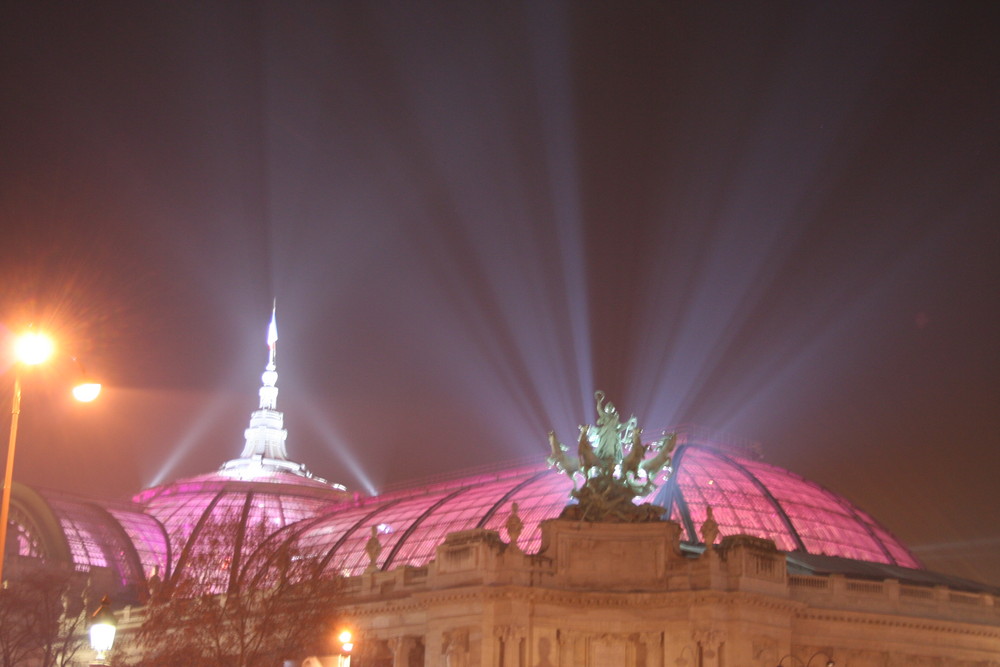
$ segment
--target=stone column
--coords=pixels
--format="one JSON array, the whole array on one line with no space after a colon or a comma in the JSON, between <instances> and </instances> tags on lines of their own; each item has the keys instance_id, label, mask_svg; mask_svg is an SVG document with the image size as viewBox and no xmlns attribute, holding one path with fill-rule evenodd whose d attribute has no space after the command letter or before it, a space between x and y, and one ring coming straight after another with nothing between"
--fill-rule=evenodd
<instances>
[{"instance_id":1,"label":"stone column","mask_svg":"<svg viewBox=\"0 0 1000 667\"><path fill-rule=\"evenodd\" d=\"M640 634L640 640L645 647L646 663L646 667L663 667L664 663L663 636L663 632L648 632Z\"/></svg>"},{"instance_id":2,"label":"stone column","mask_svg":"<svg viewBox=\"0 0 1000 667\"><path fill-rule=\"evenodd\" d=\"M576 638L576 633L572 631L558 630L556 635L557 639L557 663L559 667L574 667L577 663L574 662L574 654Z\"/></svg>"},{"instance_id":3,"label":"stone column","mask_svg":"<svg viewBox=\"0 0 1000 667\"><path fill-rule=\"evenodd\" d=\"M442 653L443 663L445 667L467 667L468 663L469 639L469 634L467 629L458 629L456 630L447 631L442 634Z\"/></svg>"},{"instance_id":4,"label":"stone column","mask_svg":"<svg viewBox=\"0 0 1000 667\"><path fill-rule=\"evenodd\" d=\"M701 649L702 661L701 667L719 667L719 655L722 644L725 642L725 633L719 630L713 629L696 631L692 634L692 638Z\"/></svg>"},{"instance_id":5,"label":"stone column","mask_svg":"<svg viewBox=\"0 0 1000 667\"><path fill-rule=\"evenodd\" d=\"M496 626L495 631L497 649L496 654L500 657L498 661L499 667L525 667L523 658L524 652L524 642L526 635L525 628L518 626Z\"/></svg>"},{"instance_id":6,"label":"stone column","mask_svg":"<svg viewBox=\"0 0 1000 667\"><path fill-rule=\"evenodd\" d=\"M558 634L555 629L548 627L536 627L531 630L529 639L527 643L528 650L526 654L527 664L531 667L558 667L560 652Z\"/></svg>"},{"instance_id":7,"label":"stone column","mask_svg":"<svg viewBox=\"0 0 1000 667\"><path fill-rule=\"evenodd\" d=\"M393 667L414 667L411 663L411 657L418 647L420 641L419 637L413 636L402 636L388 639L387 644L393 656Z\"/></svg>"}]
</instances>

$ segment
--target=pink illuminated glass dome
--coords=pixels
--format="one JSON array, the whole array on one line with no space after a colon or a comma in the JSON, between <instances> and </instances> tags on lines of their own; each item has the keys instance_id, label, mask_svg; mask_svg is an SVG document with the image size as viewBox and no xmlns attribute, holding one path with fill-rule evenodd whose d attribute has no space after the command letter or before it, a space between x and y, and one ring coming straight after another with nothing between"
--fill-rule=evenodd
<instances>
[{"instance_id":1,"label":"pink illuminated glass dome","mask_svg":"<svg viewBox=\"0 0 1000 667\"><path fill-rule=\"evenodd\" d=\"M505 526L515 504L524 527L517 544L526 553L537 553L541 547L541 523L556 518L571 501L572 481L544 464L504 469L367 497L347 493L343 486L322 480L288 457L283 414L277 409L276 322L273 310L267 336L268 356L260 387L258 408L251 412L242 453L215 472L144 490L127 503L112 505L21 489L15 493L7 551L26 561L50 561L84 574L107 573L123 593L119 599L140 600L156 586L176 587L188 579L204 587L195 593L233 591L242 572L268 559L262 545L291 545L298 557L315 559L329 573L358 575L370 566L367 546L374 532L380 545L375 566L383 570L428 564L449 533L474 529L496 530L502 539L510 541ZM872 517L841 496L784 469L760 461L748 450L702 438L690 430L683 432L672 458L672 474L660 476L659 488L641 501L664 508L663 517L681 525L682 549L692 553L702 549L700 530L711 508L720 536L747 535L770 540L788 555L789 567L843 572L864 567L897 568L872 573L899 578L919 576L935 584L911 552Z\"/></svg>"},{"instance_id":2,"label":"pink illuminated glass dome","mask_svg":"<svg viewBox=\"0 0 1000 667\"><path fill-rule=\"evenodd\" d=\"M240 456L223 464L220 470L145 490L134 497L134 501L164 525L176 558L173 566L158 574L166 585L173 587L189 574L207 584L205 592L221 592L231 586L247 554L267 536L285 526L315 516L347 495L344 487L314 476L304 465L288 459L283 413L277 410L277 386L276 345L278 338L275 312L273 310L267 336L268 361L261 379L258 409L251 413L248 428L244 431L245 445Z\"/></svg>"},{"instance_id":3,"label":"pink illuminated glass dome","mask_svg":"<svg viewBox=\"0 0 1000 667\"><path fill-rule=\"evenodd\" d=\"M707 508L711 507L721 535L744 534L771 539L779 550L917 568L922 567L918 559L896 538L869 515L838 494L785 469L712 447L689 445L678 448L673 460L674 474L650 500L668 509L667 516L681 524L684 538L691 543L700 543L699 528L707 517Z\"/></svg>"},{"instance_id":4,"label":"pink illuminated glass dome","mask_svg":"<svg viewBox=\"0 0 1000 667\"><path fill-rule=\"evenodd\" d=\"M230 553L218 554L218 563L225 563L225 570L236 571L253 541L245 539L247 535L271 534L283 527L315 516L341 502L347 494L341 487L313 477L274 467L228 468L145 490L132 499L165 527L175 558L173 568L159 570L162 580L177 580L192 568L205 569L206 552L219 550L218 533L224 531L233 533L228 545Z\"/></svg>"},{"instance_id":5,"label":"pink illuminated glass dome","mask_svg":"<svg viewBox=\"0 0 1000 667\"><path fill-rule=\"evenodd\" d=\"M91 579L94 585L107 586L114 590L120 599L136 602L144 599L147 591L147 578L150 573L169 569L172 556L169 540L162 524L136 506L125 502L97 501L49 490L37 490L15 483L11 500L11 524L5 556L11 571L41 563L81 575L83 580Z\"/></svg>"},{"instance_id":6,"label":"pink illuminated glass dome","mask_svg":"<svg viewBox=\"0 0 1000 667\"><path fill-rule=\"evenodd\" d=\"M672 476L644 501L666 508L665 517L681 524L683 540L691 547L700 547L699 528L711 506L722 536L743 534L772 540L781 551L836 557L909 568L921 568L920 562L890 532L846 499L789 471L721 449L695 444L684 444L675 451ZM365 548L374 527L382 547L376 566L386 571L403 565L423 566L433 559L436 546L451 532L480 528L498 531L503 539L509 539L504 525L515 502L524 526L518 546L527 553L537 552L541 543L540 522L557 517L570 500L571 483L566 477L541 465L481 475L339 504L315 517L283 529L283 538L293 541L303 555L320 558L328 570L352 576L363 572L369 563Z\"/></svg>"},{"instance_id":7,"label":"pink illuminated glass dome","mask_svg":"<svg viewBox=\"0 0 1000 667\"><path fill-rule=\"evenodd\" d=\"M353 495L286 462L264 465L243 458L214 472L142 491L130 505L116 506L21 490L15 505L13 534L20 556L68 563L78 572L106 571L141 599L147 578L155 572L162 581L175 583L191 577L205 583L207 593L229 590L259 544L289 543L303 557L317 559L330 574L358 575L370 566L366 546L374 529L382 546L375 565L383 570L428 564L448 533L473 529L493 530L509 542L505 525L515 502L524 527L517 545L527 553L537 553L541 545L541 521L556 518L571 500L571 480L542 463L479 474L369 497ZM640 500L666 508L663 517L680 523L683 550L700 551L700 529L710 506L722 536L742 534L768 539L789 555L789 567L825 568L829 571L862 570L895 578L932 577L905 546L872 517L841 496L782 468L758 460L747 452L689 440L674 451L672 474L648 497ZM220 540L220 531L233 531L230 541Z\"/></svg>"}]
</instances>

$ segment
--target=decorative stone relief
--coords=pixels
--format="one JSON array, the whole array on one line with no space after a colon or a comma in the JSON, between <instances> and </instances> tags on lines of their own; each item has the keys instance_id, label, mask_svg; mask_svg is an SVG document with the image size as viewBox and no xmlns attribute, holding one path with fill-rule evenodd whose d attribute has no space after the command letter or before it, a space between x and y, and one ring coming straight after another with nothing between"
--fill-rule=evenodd
<instances>
[{"instance_id":1,"label":"decorative stone relief","mask_svg":"<svg viewBox=\"0 0 1000 667\"><path fill-rule=\"evenodd\" d=\"M506 521L505 525L508 535L510 546L514 549L519 551L518 540L523 530L523 522L519 516L518 511L518 502L513 502L511 508L511 512Z\"/></svg>"},{"instance_id":2,"label":"decorative stone relief","mask_svg":"<svg viewBox=\"0 0 1000 667\"><path fill-rule=\"evenodd\" d=\"M499 625L494 628L494 633L497 643L497 653L501 667L524 667L523 652L523 643L526 636L526 629L522 626Z\"/></svg>"},{"instance_id":3,"label":"decorative stone relief","mask_svg":"<svg viewBox=\"0 0 1000 667\"><path fill-rule=\"evenodd\" d=\"M701 653L705 659L706 665L715 665L719 656L720 647L725 642L726 636L724 631L714 628L704 628L695 630L692 634L692 638L697 645L702 649Z\"/></svg>"},{"instance_id":4,"label":"decorative stone relief","mask_svg":"<svg viewBox=\"0 0 1000 667\"><path fill-rule=\"evenodd\" d=\"M558 661L559 667L576 667L583 663L585 646L584 647L585 638L582 632L571 630L558 630L556 635L558 647Z\"/></svg>"},{"instance_id":5,"label":"decorative stone relief","mask_svg":"<svg viewBox=\"0 0 1000 667\"><path fill-rule=\"evenodd\" d=\"M717 522L714 518L714 515L711 506L706 506L706 519L702 524L700 530L706 552L708 552L714 549L714 544L719 534L719 527Z\"/></svg>"},{"instance_id":6,"label":"decorative stone relief","mask_svg":"<svg viewBox=\"0 0 1000 667\"><path fill-rule=\"evenodd\" d=\"M382 546L379 539L377 526L372 526L370 530L370 538L366 543L365 550L369 559L369 563L366 569L367 572L373 572L378 569L377 560L382 550Z\"/></svg>"},{"instance_id":7,"label":"decorative stone relief","mask_svg":"<svg viewBox=\"0 0 1000 667\"><path fill-rule=\"evenodd\" d=\"M777 664L779 657L779 644L777 640L771 637L765 636L755 636L752 640L752 659L761 667L772 667Z\"/></svg>"},{"instance_id":8,"label":"decorative stone relief","mask_svg":"<svg viewBox=\"0 0 1000 667\"><path fill-rule=\"evenodd\" d=\"M469 659L469 634L468 630L463 628L444 632L442 636L442 655L444 659L444 665L447 667L468 667Z\"/></svg>"},{"instance_id":9,"label":"decorative stone relief","mask_svg":"<svg viewBox=\"0 0 1000 667\"><path fill-rule=\"evenodd\" d=\"M662 632L648 632L639 634L639 640L644 648L645 656L645 665L640 664L638 667L658 667L663 664L663 659L664 641Z\"/></svg>"},{"instance_id":10,"label":"decorative stone relief","mask_svg":"<svg viewBox=\"0 0 1000 667\"><path fill-rule=\"evenodd\" d=\"M419 636L407 636L395 637L391 638L386 641L387 645L393 656L393 667L422 667L424 660L423 642Z\"/></svg>"}]
</instances>

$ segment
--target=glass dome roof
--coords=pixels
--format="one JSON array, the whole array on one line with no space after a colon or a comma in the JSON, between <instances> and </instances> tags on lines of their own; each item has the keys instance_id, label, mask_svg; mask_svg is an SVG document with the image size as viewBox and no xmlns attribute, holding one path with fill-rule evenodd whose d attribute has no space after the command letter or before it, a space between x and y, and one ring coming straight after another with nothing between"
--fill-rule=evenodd
<instances>
[{"instance_id":1,"label":"glass dome roof","mask_svg":"<svg viewBox=\"0 0 1000 667\"><path fill-rule=\"evenodd\" d=\"M268 330L268 363L262 377L259 408L251 413L242 454L216 471L143 491L133 498L135 505L113 506L21 490L12 514L16 529L10 537L19 556L71 563L77 571L108 570L126 587L145 589L145 578L155 572L170 587L186 578L205 583L208 592L231 590L255 549L264 544L293 544L301 556L319 558L326 570L356 576L370 565L365 547L375 530L381 545L376 566L384 570L428 564L448 533L472 529L494 530L507 540L505 523L515 502L523 525L518 547L530 554L540 550L542 521L558 517L571 499L572 481L544 465L514 468L417 487L373 497L351 496L343 487L318 478L287 457L283 414L277 410L276 329L274 311ZM711 507L721 536L743 534L772 540L779 549L806 557L830 557L907 568L921 568L919 561L879 523L844 498L787 470L756 460L740 449L709 443L688 430L673 453L673 472L645 501L665 508L664 517L680 523L684 543L700 545L699 529Z\"/></svg>"},{"instance_id":2,"label":"glass dome roof","mask_svg":"<svg viewBox=\"0 0 1000 667\"><path fill-rule=\"evenodd\" d=\"M921 568L919 561L891 534L867 514L842 497L781 468L702 445L685 444L674 453L674 475L646 500L667 508L666 517L681 523L685 543L700 544L698 529L711 505L721 535L745 534L773 540L779 549L916 568ZM518 546L529 554L537 551L541 542L540 521L557 517L570 499L571 481L554 471L536 466L471 477L337 505L318 516L284 528L285 539L292 540L304 555L322 558L326 567L350 576L363 572L369 563L364 549L374 527L383 546L376 565L381 569L428 564L447 533L476 528L496 530L507 539L504 524L515 501L524 527Z\"/></svg>"},{"instance_id":3,"label":"glass dome roof","mask_svg":"<svg viewBox=\"0 0 1000 667\"><path fill-rule=\"evenodd\" d=\"M133 499L164 526L176 557L173 569L160 571L163 579L178 578L189 563L196 562L202 569L205 549L219 549L215 539L220 530L232 530L238 538L233 544L241 544L247 531L271 533L285 526L315 516L347 496L341 488L310 478L279 470L266 470L255 476L235 476L225 470L178 481L168 485L147 489ZM238 547L234 553L218 556L228 565L238 565L243 558Z\"/></svg>"},{"instance_id":4,"label":"glass dome roof","mask_svg":"<svg viewBox=\"0 0 1000 667\"><path fill-rule=\"evenodd\" d=\"M126 592L127 600L141 600L145 594L147 577L154 571L164 571L170 567L171 551L166 532L161 523L136 506L126 503L97 502L49 490L37 491L16 483L13 489L11 515L13 530L9 535L7 556L36 559L83 573L105 572L110 578L109 582Z\"/></svg>"},{"instance_id":5,"label":"glass dome roof","mask_svg":"<svg viewBox=\"0 0 1000 667\"><path fill-rule=\"evenodd\" d=\"M686 541L699 543L698 528L705 519L709 505L722 535L745 534L771 539L782 550L918 568L922 565L904 545L869 515L844 498L796 474L776 466L735 455L726 451L709 447L688 445L679 447L674 457L675 474L650 500L668 509L670 518L681 523Z\"/></svg>"},{"instance_id":6,"label":"glass dome roof","mask_svg":"<svg viewBox=\"0 0 1000 667\"><path fill-rule=\"evenodd\" d=\"M19 524L36 526L23 534L22 555L41 557L58 552L78 570L110 567L123 585L139 586L153 572L174 583L193 575L215 592L227 590L258 544L290 542L302 556L320 559L326 571L357 576L370 565L365 547L374 527L382 547L376 565L381 569L427 565L448 533L472 529L495 530L508 541L505 523L515 502L524 526L518 546L527 553L536 553L541 545L540 522L557 517L570 500L571 480L542 464L496 471L370 497L351 496L335 486L284 471L273 471L247 479L220 471L149 489L137 495L133 509L82 502L47 493L35 503L19 502ZM804 556L830 557L913 569L923 567L910 551L872 517L841 496L784 469L730 451L694 443L681 444L674 453L672 474L646 501L666 508L665 517L681 524L683 542L697 547L700 543L699 529L711 506L721 536L743 534L773 540L779 549ZM219 535L231 529L228 542Z\"/></svg>"}]
</instances>

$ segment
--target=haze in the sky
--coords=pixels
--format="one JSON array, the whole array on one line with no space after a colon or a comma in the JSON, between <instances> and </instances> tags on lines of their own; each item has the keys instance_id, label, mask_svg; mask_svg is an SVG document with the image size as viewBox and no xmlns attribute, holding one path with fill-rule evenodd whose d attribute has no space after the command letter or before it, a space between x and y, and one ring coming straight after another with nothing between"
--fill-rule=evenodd
<instances>
[{"instance_id":1,"label":"haze in the sky","mask_svg":"<svg viewBox=\"0 0 1000 667\"><path fill-rule=\"evenodd\" d=\"M680 3L633 0L629 2L420 3L398 2L7 2L0 7L0 320L11 332L29 322L54 329L63 347L106 383L101 403L85 408L63 400L64 378L79 367L66 361L26 377L15 478L21 483L123 498L146 486L207 471L238 455L267 357L266 327L277 300L279 409L286 411L289 454L319 475L363 492L482 465L544 458L550 428L567 441L593 417L592 394L598 388L651 432L689 422L760 442L766 459L840 492L886 524L932 568L1000 585L997 474L1000 470L1000 69L998 5L988 2ZM9 400L13 377L6 373L0 401Z\"/></svg>"}]
</instances>

